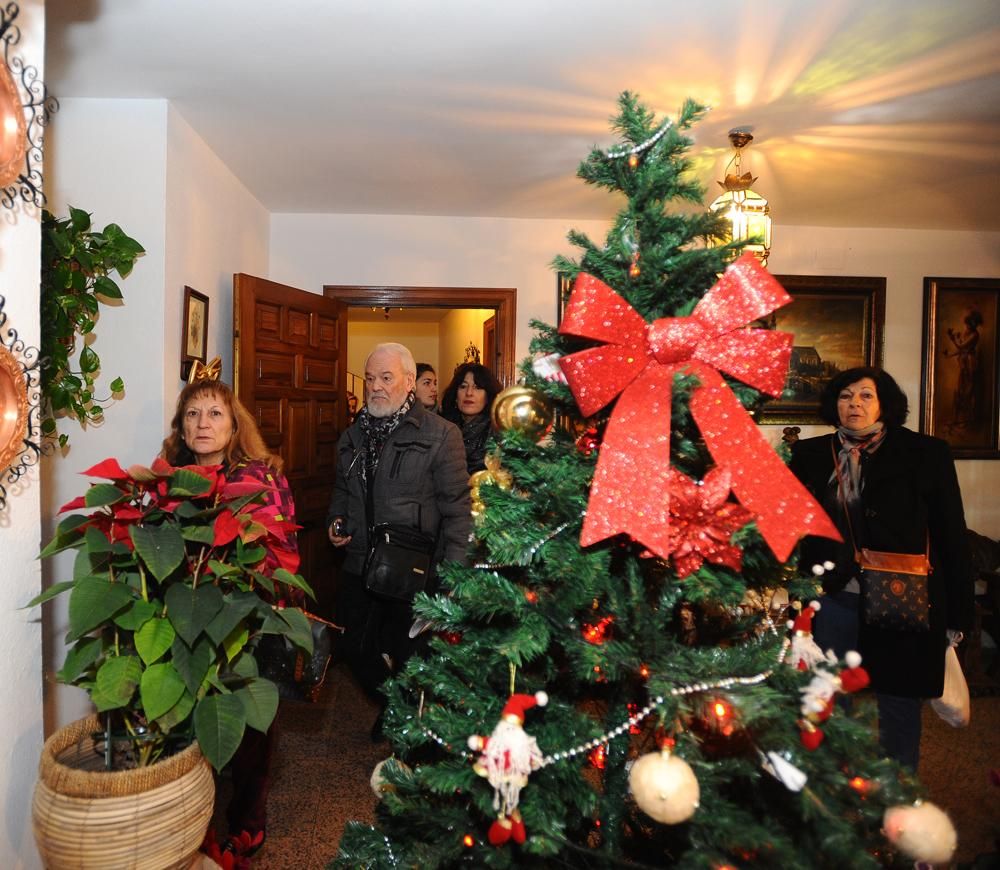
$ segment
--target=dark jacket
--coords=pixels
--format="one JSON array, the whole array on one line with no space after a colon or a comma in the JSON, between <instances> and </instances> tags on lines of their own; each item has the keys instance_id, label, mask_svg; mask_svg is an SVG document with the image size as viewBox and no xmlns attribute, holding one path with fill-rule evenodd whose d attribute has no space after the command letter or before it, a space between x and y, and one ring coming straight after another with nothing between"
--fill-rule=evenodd
<instances>
[{"instance_id":1,"label":"dark jacket","mask_svg":"<svg viewBox=\"0 0 1000 870\"><path fill-rule=\"evenodd\" d=\"M472 520L465 452L459 429L439 416L428 412L415 401L407 414L386 441L375 473L373 498L374 510L373 525L390 523L414 529L438 538L435 560L464 561L468 551ZM362 573L369 547L361 464L364 460L360 427L353 423L339 438L335 486L327 517L327 527L338 516L345 516L352 539L347 545L343 570L357 574Z\"/></svg>"},{"instance_id":2,"label":"dark jacket","mask_svg":"<svg viewBox=\"0 0 1000 870\"><path fill-rule=\"evenodd\" d=\"M487 443L492 432L489 409L469 419L465 418L459 411L455 410L443 417L456 425L460 429L466 455L467 469L469 475L486 468L485 459Z\"/></svg>"},{"instance_id":3,"label":"dark jacket","mask_svg":"<svg viewBox=\"0 0 1000 870\"><path fill-rule=\"evenodd\" d=\"M972 621L973 583L962 500L950 448L945 441L898 427L889 430L877 451L863 457L862 528L854 530L857 546L886 552L923 553L929 536L932 571L929 578L930 630L926 632L896 632L860 626L859 653L877 691L909 697L936 697L942 694L946 629L968 631ZM848 542L848 528L829 482L834 469L833 434L794 443L790 468L830 514ZM807 537L800 547L800 565L805 569L829 559L839 564L833 573L824 578L824 590L829 593L837 592L855 572L854 564L843 565L850 557L850 544L842 545L824 538Z\"/></svg>"}]
</instances>

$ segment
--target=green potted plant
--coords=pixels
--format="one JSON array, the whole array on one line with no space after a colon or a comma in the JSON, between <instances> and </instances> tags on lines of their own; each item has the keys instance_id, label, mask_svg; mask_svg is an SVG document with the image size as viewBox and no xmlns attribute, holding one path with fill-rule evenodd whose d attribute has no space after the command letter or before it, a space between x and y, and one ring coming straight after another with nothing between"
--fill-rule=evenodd
<instances>
[{"instance_id":1,"label":"green potted plant","mask_svg":"<svg viewBox=\"0 0 1000 870\"><path fill-rule=\"evenodd\" d=\"M72 416L82 424L101 421L106 400L95 396L95 383L102 364L91 340L99 317L99 304L123 298L113 275L126 278L144 249L115 223L109 224L100 232L92 228L90 214L70 206L70 217L58 218L43 210L41 245L41 376L43 401L42 430L47 437L56 437L58 417ZM120 377L110 383L111 394L120 393L125 387ZM73 357L80 338L83 342L74 370ZM58 434L60 446L66 446L68 435Z\"/></svg>"},{"instance_id":2,"label":"green potted plant","mask_svg":"<svg viewBox=\"0 0 1000 870\"><path fill-rule=\"evenodd\" d=\"M277 608L269 602L284 595L278 584L312 593L303 578L279 567L269 576L261 572L270 545L281 542L295 527L261 506L265 488L257 482L227 482L219 466L174 468L158 458L151 466L123 468L110 458L83 473L97 481L59 512L72 512L59 523L54 539L41 551L44 558L69 548L77 551L72 578L56 583L29 604L34 606L68 591L69 649L58 679L87 690L99 715L58 742L61 751L94 730L108 757L125 763L138 777L190 749L201 753L218 771L233 756L247 727L266 732L278 707L278 687L259 675L253 651L256 640L267 634L283 636L309 655L313 648L309 621L299 608ZM85 824L69 838L66 826L84 812L73 802L82 796L49 794L77 771L40 779L34 803L36 838L49 866L61 866L56 855L60 841L78 855L82 840L90 835L96 859L88 866L112 866L118 857L106 853L110 836ZM192 833L183 847L197 849L211 816L211 800L198 835ZM50 851L40 827L49 815L58 819ZM136 796L128 792L125 809L135 815ZM162 801L158 798L152 811L162 826ZM68 807L62 811L38 808L45 801ZM123 842L121 850L134 849L143 838L137 833L134 842ZM190 814L191 799L178 802ZM89 814L95 801L83 796Z\"/></svg>"}]
</instances>

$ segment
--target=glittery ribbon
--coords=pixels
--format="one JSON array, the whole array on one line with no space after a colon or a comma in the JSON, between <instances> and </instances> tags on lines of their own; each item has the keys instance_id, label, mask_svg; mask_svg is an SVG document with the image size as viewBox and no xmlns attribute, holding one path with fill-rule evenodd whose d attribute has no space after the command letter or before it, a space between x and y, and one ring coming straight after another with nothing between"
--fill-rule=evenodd
<instances>
[{"instance_id":1,"label":"glittery ribbon","mask_svg":"<svg viewBox=\"0 0 1000 870\"><path fill-rule=\"evenodd\" d=\"M582 414L590 416L618 397L602 442L580 541L586 546L624 532L664 559L671 551L669 524L671 391L674 375L682 372L696 376L700 384L693 393L689 409L716 464L730 470L734 495L757 517L759 531L778 559L785 562L800 536L814 534L841 540L835 526L772 449L719 374L720 370L770 395L781 395L793 340L791 334L766 329L748 329L745 325L792 301L782 287L748 252L729 266L688 317L663 318L649 324L619 294L595 277L582 272L577 279L558 332L607 342L559 359Z\"/></svg>"}]
</instances>

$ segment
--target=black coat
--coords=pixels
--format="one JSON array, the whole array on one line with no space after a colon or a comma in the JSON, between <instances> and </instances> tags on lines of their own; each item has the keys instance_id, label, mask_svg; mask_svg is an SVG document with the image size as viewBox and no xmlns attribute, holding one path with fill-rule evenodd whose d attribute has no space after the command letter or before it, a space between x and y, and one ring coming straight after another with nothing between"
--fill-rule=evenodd
<instances>
[{"instance_id":1,"label":"black coat","mask_svg":"<svg viewBox=\"0 0 1000 870\"><path fill-rule=\"evenodd\" d=\"M410 409L386 440L374 478L373 500L375 512L372 524L391 523L420 531L438 539L435 563L442 560L464 561L467 555L472 524L471 505L465 452L458 427L435 414L427 412L419 402L414 402ZM362 572L368 551L365 493L360 474L362 435L359 424L354 423L342 433L337 446L338 455L335 485L327 516L327 527L338 516L345 517L352 540L346 545L345 571L357 574Z\"/></svg>"},{"instance_id":2,"label":"black coat","mask_svg":"<svg viewBox=\"0 0 1000 870\"><path fill-rule=\"evenodd\" d=\"M968 631L972 621L973 581L963 507L954 463L947 442L900 427L889 429L881 446L872 454L862 456L864 528L854 528L857 546L881 551L918 554L924 552L929 535L932 572L929 578L930 630L926 632L897 632L860 626L859 650L876 690L901 696L930 698L942 695L946 629ZM833 444L834 434L795 442L789 467L819 501L824 505L848 541L848 529L830 483L834 468ZM806 568L830 559L839 565L824 581L826 592L837 592L854 573L854 566L843 562L851 560L850 545L810 536L800 546L800 565Z\"/></svg>"}]
</instances>

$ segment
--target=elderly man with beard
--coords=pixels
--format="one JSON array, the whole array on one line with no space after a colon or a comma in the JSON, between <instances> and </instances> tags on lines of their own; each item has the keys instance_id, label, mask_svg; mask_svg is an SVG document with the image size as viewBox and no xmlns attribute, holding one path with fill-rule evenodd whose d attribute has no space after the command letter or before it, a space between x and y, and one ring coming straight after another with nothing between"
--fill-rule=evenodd
<instances>
[{"instance_id":1,"label":"elderly man with beard","mask_svg":"<svg viewBox=\"0 0 1000 870\"><path fill-rule=\"evenodd\" d=\"M343 645L344 656L364 689L373 696L385 678L398 669L413 651L414 641L409 637L413 619L410 604L372 597L364 588L363 573L370 547L371 529L384 523L416 531L436 540L433 562L466 560L472 523L465 452L460 431L455 425L426 410L415 398L416 366L411 352L402 344L386 343L375 346L365 362L366 404L338 441L336 482L327 517L330 542L345 552L338 588L338 619L346 628ZM373 729L373 737L379 736L381 716ZM427 591L436 588L432 572Z\"/></svg>"}]
</instances>

